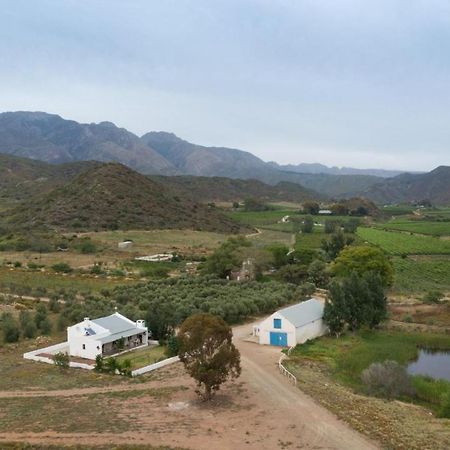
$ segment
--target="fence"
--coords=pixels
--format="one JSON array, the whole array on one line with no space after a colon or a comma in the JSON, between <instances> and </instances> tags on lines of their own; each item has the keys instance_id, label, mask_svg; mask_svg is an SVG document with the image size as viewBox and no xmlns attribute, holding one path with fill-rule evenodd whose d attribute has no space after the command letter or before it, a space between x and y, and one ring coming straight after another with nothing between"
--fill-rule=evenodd
<instances>
[{"instance_id":1,"label":"fence","mask_svg":"<svg viewBox=\"0 0 450 450\"><path fill-rule=\"evenodd\" d=\"M284 367L283 362L287 357L285 354L282 354L278 362L278 366L281 374L285 376L290 380L288 381L292 381L294 385L297 385L297 379L289 370ZM289 355L294 347L290 347L288 351L287 350L287 355Z\"/></svg>"}]
</instances>

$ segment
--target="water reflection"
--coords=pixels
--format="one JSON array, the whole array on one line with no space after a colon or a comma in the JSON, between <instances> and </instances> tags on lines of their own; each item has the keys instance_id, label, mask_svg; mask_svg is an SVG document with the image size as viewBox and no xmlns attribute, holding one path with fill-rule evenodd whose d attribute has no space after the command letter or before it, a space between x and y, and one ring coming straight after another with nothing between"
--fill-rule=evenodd
<instances>
[{"instance_id":1,"label":"water reflection","mask_svg":"<svg viewBox=\"0 0 450 450\"><path fill-rule=\"evenodd\" d=\"M435 379L444 379L450 381L450 351L433 351L425 349L419 350L418 358L407 366L408 373L412 375L420 375L429 376Z\"/></svg>"}]
</instances>

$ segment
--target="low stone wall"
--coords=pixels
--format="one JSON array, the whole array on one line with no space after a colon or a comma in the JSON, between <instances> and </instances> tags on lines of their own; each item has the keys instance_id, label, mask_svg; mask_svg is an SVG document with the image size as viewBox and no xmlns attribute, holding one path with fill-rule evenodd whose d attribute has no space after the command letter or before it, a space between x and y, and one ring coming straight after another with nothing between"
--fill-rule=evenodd
<instances>
[{"instance_id":1,"label":"low stone wall","mask_svg":"<svg viewBox=\"0 0 450 450\"><path fill-rule=\"evenodd\" d=\"M155 363L135 370L131 373L133 377L136 376L141 375L166 366L174 363L179 361L179 357L175 356Z\"/></svg>"}]
</instances>

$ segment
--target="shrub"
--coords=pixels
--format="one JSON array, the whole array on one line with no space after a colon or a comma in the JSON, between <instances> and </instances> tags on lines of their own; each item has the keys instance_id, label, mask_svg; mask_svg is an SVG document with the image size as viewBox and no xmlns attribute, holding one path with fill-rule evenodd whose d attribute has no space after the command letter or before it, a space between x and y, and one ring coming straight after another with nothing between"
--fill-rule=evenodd
<instances>
[{"instance_id":1,"label":"shrub","mask_svg":"<svg viewBox=\"0 0 450 450\"><path fill-rule=\"evenodd\" d=\"M167 341L167 348L166 352L167 356L171 357L176 356L178 355L179 351L180 344L178 338L174 335L170 336Z\"/></svg>"},{"instance_id":2,"label":"shrub","mask_svg":"<svg viewBox=\"0 0 450 450\"><path fill-rule=\"evenodd\" d=\"M65 263L57 263L51 266L51 267L55 272L60 273L68 273L72 272L73 269L71 268L69 264Z\"/></svg>"},{"instance_id":3,"label":"shrub","mask_svg":"<svg viewBox=\"0 0 450 450\"><path fill-rule=\"evenodd\" d=\"M84 254L91 254L96 253L97 249L94 243L89 240L85 240L80 246L80 252Z\"/></svg>"},{"instance_id":4,"label":"shrub","mask_svg":"<svg viewBox=\"0 0 450 450\"><path fill-rule=\"evenodd\" d=\"M440 408L438 412L438 417L443 418L450 418L450 392L442 396L441 404Z\"/></svg>"},{"instance_id":5,"label":"shrub","mask_svg":"<svg viewBox=\"0 0 450 450\"><path fill-rule=\"evenodd\" d=\"M16 321L13 316L9 313L3 313L1 317L1 327L3 332L4 342L11 343L19 341L20 333L19 328Z\"/></svg>"},{"instance_id":6,"label":"shrub","mask_svg":"<svg viewBox=\"0 0 450 450\"><path fill-rule=\"evenodd\" d=\"M312 233L314 228L314 221L312 217L310 216L306 216L303 221L301 228L302 233Z\"/></svg>"},{"instance_id":7,"label":"shrub","mask_svg":"<svg viewBox=\"0 0 450 450\"><path fill-rule=\"evenodd\" d=\"M67 369L69 366L69 356L67 353L63 352L59 352L54 355L53 360L54 360L54 364L61 369Z\"/></svg>"},{"instance_id":8,"label":"shrub","mask_svg":"<svg viewBox=\"0 0 450 450\"><path fill-rule=\"evenodd\" d=\"M104 359L102 355L100 354L99 354L96 356L94 370L101 373L104 371Z\"/></svg>"},{"instance_id":9,"label":"shrub","mask_svg":"<svg viewBox=\"0 0 450 450\"><path fill-rule=\"evenodd\" d=\"M444 298L444 294L442 292L438 291L434 290L436 291L431 291L426 294L423 299L424 303L440 303L440 301Z\"/></svg>"},{"instance_id":10,"label":"shrub","mask_svg":"<svg viewBox=\"0 0 450 450\"><path fill-rule=\"evenodd\" d=\"M388 398L396 398L404 396L411 396L415 395L415 392L411 382L411 378L404 367L395 361L387 360L382 363L373 363L366 369L362 373L361 377L362 381L366 387L369 394L372 395Z\"/></svg>"}]
</instances>

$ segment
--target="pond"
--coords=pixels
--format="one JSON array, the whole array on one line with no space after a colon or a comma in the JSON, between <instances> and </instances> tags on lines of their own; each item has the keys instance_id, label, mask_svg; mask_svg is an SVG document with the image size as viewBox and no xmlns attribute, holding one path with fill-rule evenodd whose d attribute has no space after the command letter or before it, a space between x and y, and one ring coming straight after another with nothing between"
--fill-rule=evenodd
<instances>
[{"instance_id":1,"label":"pond","mask_svg":"<svg viewBox=\"0 0 450 450\"><path fill-rule=\"evenodd\" d=\"M450 381L450 351L434 351L423 349L419 351L417 359L409 364L407 368L408 373L412 375L419 375L428 376L435 379L444 379Z\"/></svg>"}]
</instances>

